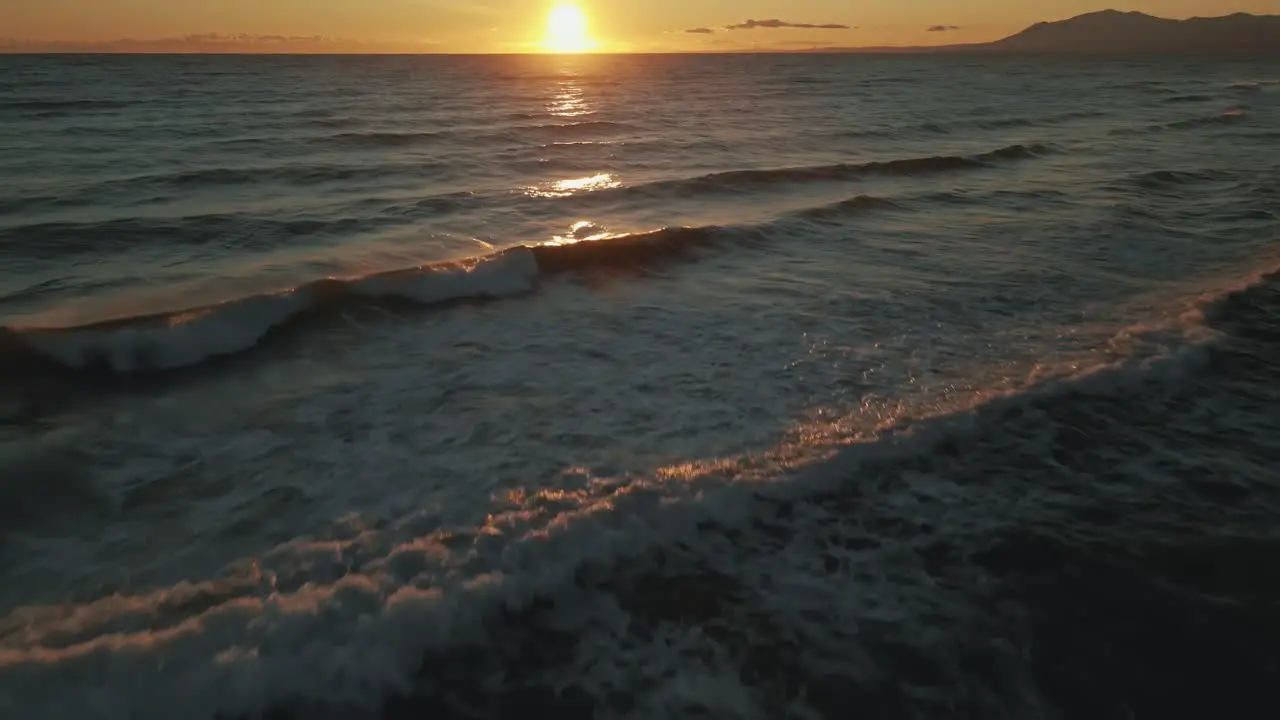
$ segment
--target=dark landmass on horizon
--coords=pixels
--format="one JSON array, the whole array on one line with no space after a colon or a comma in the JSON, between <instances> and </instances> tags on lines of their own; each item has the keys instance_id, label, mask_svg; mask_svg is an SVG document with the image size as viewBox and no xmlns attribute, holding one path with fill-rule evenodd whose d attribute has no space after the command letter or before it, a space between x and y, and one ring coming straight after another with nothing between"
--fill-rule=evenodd
<instances>
[{"instance_id":1,"label":"dark landmass on horizon","mask_svg":"<svg viewBox=\"0 0 1280 720\"><path fill-rule=\"evenodd\" d=\"M697 54L778 53L919 54L1062 54L1087 55L1184 54L1280 55L1280 15L1257 15L1241 13L1218 17L1197 17L1184 20L1161 18L1142 13L1104 10L1053 22L1042 22L1001 40L983 43L922 46L775 48L732 50L692 51ZM98 42L26 41L0 37L0 54L435 54L430 43L341 41L314 36L207 35L149 40L126 39Z\"/></svg>"},{"instance_id":2,"label":"dark landmass on horizon","mask_svg":"<svg viewBox=\"0 0 1280 720\"><path fill-rule=\"evenodd\" d=\"M1081 15L1060 21L1038 23L1016 34L995 42L936 46L838 47L812 48L808 52L885 54L902 53L973 54L1073 54L1096 55L1151 54L1280 54L1280 15L1255 15L1244 13L1208 18L1199 17L1182 20L1160 18L1143 13L1108 10Z\"/></svg>"}]
</instances>

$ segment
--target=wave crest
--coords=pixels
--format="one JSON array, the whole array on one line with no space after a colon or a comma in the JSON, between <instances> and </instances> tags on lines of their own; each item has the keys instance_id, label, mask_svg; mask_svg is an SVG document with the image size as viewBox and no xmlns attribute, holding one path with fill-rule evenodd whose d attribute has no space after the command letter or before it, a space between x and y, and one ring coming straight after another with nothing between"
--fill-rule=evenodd
<instances>
[{"instance_id":1,"label":"wave crest","mask_svg":"<svg viewBox=\"0 0 1280 720\"><path fill-rule=\"evenodd\" d=\"M256 295L212 306L150 316L135 317L70 328L5 328L8 341L0 345L10 370L19 364L29 366L36 355L71 370L125 374L174 370L251 349L275 329L305 315L347 302L394 298L430 305L456 300L502 297L529 291L538 273L531 251L523 248L467 262L442 264L380 274L351 280L325 279L277 293Z\"/></svg>"},{"instance_id":2,"label":"wave crest","mask_svg":"<svg viewBox=\"0 0 1280 720\"><path fill-rule=\"evenodd\" d=\"M1032 159L1053 153L1057 150L1049 144L1017 144L978 154L966 156L934 156L893 160L753 170L732 170L683 179L662 181L620 189L614 192L624 193L655 194L701 192L730 192L772 185L853 180L874 175L911 176L990 168L1001 162Z\"/></svg>"},{"instance_id":3,"label":"wave crest","mask_svg":"<svg viewBox=\"0 0 1280 720\"><path fill-rule=\"evenodd\" d=\"M902 205L887 198L864 195L859 195L851 198L827 205L801 210L795 214L799 217L813 221L838 221L851 217L862 215L870 212L902 209Z\"/></svg>"},{"instance_id":4,"label":"wave crest","mask_svg":"<svg viewBox=\"0 0 1280 720\"><path fill-rule=\"evenodd\" d=\"M1180 130L1188 130L1207 127L1232 124L1245 120L1249 116L1244 108L1229 108L1216 114L1190 118L1166 123L1151 125L1139 128L1121 128L1110 131L1112 136L1129 136Z\"/></svg>"},{"instance_id":5,"label":"wave crest","mask_svg":"<svg viewBox=\"0 0 1280 720\"><path fill-rule=\"evenodd\" d=\"M731 230L715 227L679 227L568 243L516 247L487 256L374 274L351 279L327 278L279 292L249 296L215 305L168 313L124 318L68 328L0 328L0 370L14 379L48 368L49 363L64 370L111 375L131 375L177 370L252 349L277 329L317 313L346 305L385 301L405 301L425 306L503 298L532 292L540 278L581 271L642 269L687 257L691 253L721 241L749 242L756 235L749 229Z\"/></svg>"},{"instance_id":6,"label":"wave crest","mask_svg":"<svg viewBox=\"0 0 1280 720\"><path fill-rule=\"evenodd\" d=\"M441 134L436 132L383 132L347 132L314 139L315 143L342 147L365 148L396 147L407 147L432 142L441 138Z\"/></svg>"}]
</instances>

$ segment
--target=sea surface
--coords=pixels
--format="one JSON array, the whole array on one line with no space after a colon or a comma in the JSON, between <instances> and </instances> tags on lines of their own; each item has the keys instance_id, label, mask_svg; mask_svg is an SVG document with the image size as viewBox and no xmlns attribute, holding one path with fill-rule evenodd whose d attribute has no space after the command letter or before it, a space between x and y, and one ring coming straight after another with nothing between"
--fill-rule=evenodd
<instances>
[{"instance_id":1,"label":"sea surface","mask_svg":"<svg viewBox=\"0 0 1280 720\"><path fill-rule=\"evenodd\" d=\"M1280 63L1260 60L760 56L514 57L0 57L0 716L7 718L570 718L1275 718L1280 711Z\"/></svg>"}]
</instances>

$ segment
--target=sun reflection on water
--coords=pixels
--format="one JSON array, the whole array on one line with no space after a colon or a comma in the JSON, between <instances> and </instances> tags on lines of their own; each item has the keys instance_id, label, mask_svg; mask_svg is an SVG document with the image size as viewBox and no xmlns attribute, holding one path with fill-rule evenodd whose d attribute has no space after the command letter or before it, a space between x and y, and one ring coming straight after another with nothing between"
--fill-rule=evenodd
<instances>
[{"instance_id":1,"label":"sun reflection on water","mask_svg":"<svg viewBox=\"0 0 1280 720\"><path fill-rule=\"evenodd\" d=\"M533 186L526 189L526 194L533 197L546 197L551 198L566 197L576 194L620 187L621 183L616 176L611 173L600 173L595 175L553 181L539 186Z\"/></svg>"},{"instance_id":2,"label":"sun reflection on water","mask_svg":"<svg viewBox=\"0 0 1280 720\"><path fill-rule=\"evenodd\" d=\"M572 81L568 81L561 84L559 88L553 93L546 107L547 113L555 117L572 118L582 117L594 114L594 109L586 98L583 88Z\"/></svg>"},{"instance_id":3,"label":"sun reflection on water","mask_svg":"<svg viewBox=\"0 0 1280 720\"><path fill-rule=\"evenodd\" d=\"M608 239L617 236L600 225L590 221L579 221L571 226L567 234L554 236L544 244L549 245L568 245L578 243Z\"/></svg>"}]
</instances>

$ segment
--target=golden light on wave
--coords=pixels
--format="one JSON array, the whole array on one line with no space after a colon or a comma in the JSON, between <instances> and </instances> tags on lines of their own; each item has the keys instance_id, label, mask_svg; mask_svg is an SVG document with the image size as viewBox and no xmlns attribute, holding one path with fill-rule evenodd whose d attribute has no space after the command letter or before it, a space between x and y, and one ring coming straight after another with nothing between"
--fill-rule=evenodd
<instances>
[{"instance_id":1,"label":"golden light on wave","mask_svg":"<svg viewBox=\"0 0 1280 720\"><path fill-rule=\"evenodd\" d=\"M577 4L561 2L552 7L548 15L543 47L549 52L562 53L580 53L594 49L595 44L590 37L587 16Z\"/></svg>"},{"instance_id":2,"label":"golden light on wave","mask_svg":"<svg viewBox=\"0 0 1280 720\"><path fill-rule=\"evenodd\" d=\"M526 188L525 193L530 196L539 197L566 197L576 194L620 187L622 182L611 173L602 173L595 175L554 181L540 186Z\"/></svg>"},{"instance_id":3,"label":"golden light on wave","mask_svg":"<svg viewBox=\"0 0 1280 720\"><path fill-rule=\"evenodd\" d=\"M598 175L555 181L552 186L556 191L564 193L598 190L617 187L621 184L612 174L602 173Z\"/></svg>"},{"instance_id":4,"label":"golden light on wave","mask_svg":"<svg viewBox=\"0 0 1280 720\"><path fill-rule=\"evenodd\" d=\"M602 226L590 221L579 221L571 226L567 234L554 236L544 244L548 245L566 245L610 239L619 237Z\"/></svg>"}]
</instances>

